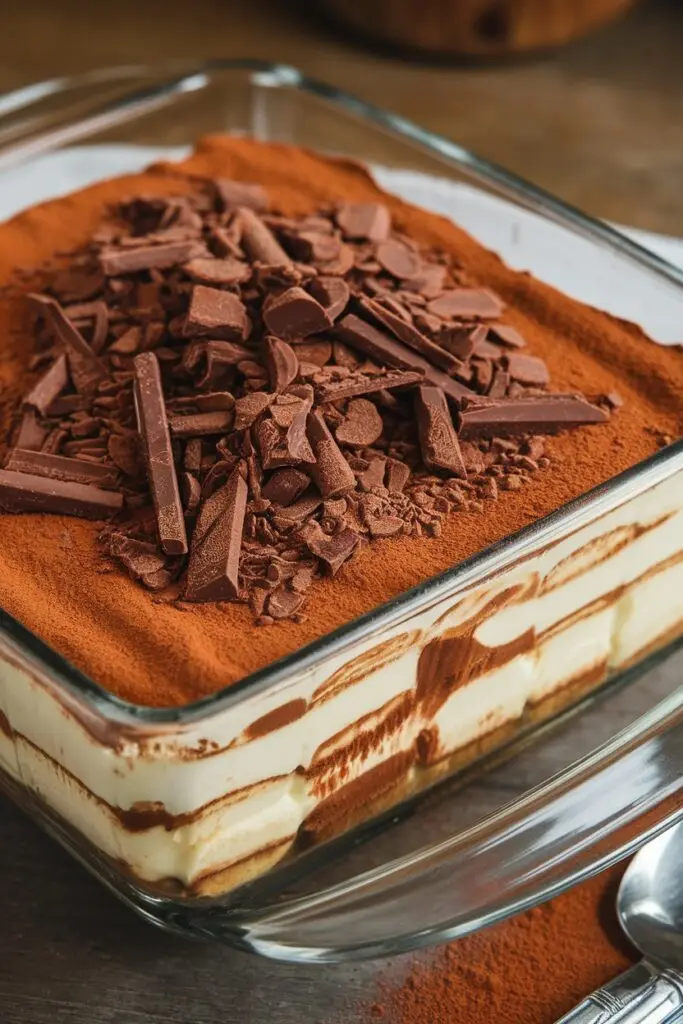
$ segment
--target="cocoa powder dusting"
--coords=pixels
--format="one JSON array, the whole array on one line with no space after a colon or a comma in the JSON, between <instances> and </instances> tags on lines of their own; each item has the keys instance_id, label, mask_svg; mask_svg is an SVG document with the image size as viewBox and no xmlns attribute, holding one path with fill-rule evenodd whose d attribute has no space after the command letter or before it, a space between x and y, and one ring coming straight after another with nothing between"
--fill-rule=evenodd
<instances>
[{"instance_id":1,"label":"cocoa powder dusting","mask_svg":"<svg viewBox=\"0 0 683 1024\"><path fill-rule=\"evenodd\" d=\"M527 341L523 362L512 354L504 377L538 379L538 365L528 362L530 355L543 359L556 390L617 397L604 403L616 412L610 421L546 440L543 453L528 452L531 463L551 461L543 473L532 473L523 487L513 474L499 481L503 495L483 513L475 508L442 518L439 538L391 535L396 523L377 520L375 538L333 578L315 580L307 598L305 621L279 620L257 630L249 607L226 602L199 606L160 599L104 561L96 540L101 526L61 516L28 515L0 517L0 604L106 688L133 702L158 706L179 705L206 695L318 637L532 521L657 450L662 438L682 433L683 354L651 344L636 327L595 312L508 268L450 223L384 195L355 162L327 160L299 149L212 136L183 165L158 165L143 173L100 184L71 197L35 207L0 228L0 284L16 283L15 268L55 263L54 254L83 247L98 230L109 207L133 195L166 196L195 192L198 176L259 183L268 190L274 209L288 217L299 216L344 200L386 204L395 227L424 247L451 254L472 279L491 289L506 302L505 323ZM8 436L19 401L45 368L28 367L35 347L26 299L7 288L0 303L0 436ZM312 230L301 258L314 258L317 251L341 264L349 256ZM102 457L85 417L81 440L69 443L85 462ZM236 351L248 327L235 310L234 326L215 344ZM323 288L317 293L322 306L308 304L322 325L340 299ZM85 274L70 302L80 303L81 318L98 286ZM412 252L392 250L385 255L395 272L406 273ZM196 501L189 455L181 482L185 503ZM237 269L227 258L207 269L227 280ZM145 563L150 587L164 582L166 569ZM293 586L274 610L288 615L298 600ZM282 386L289 372L285 352L270 376ZM466 469L476 472L477 448L462 443ZM288 310L282 303L272 314L286 336ZM192 266L197 279L208 284L206 260L196 259ZM490 377L491 365L482 355L474 367L481 380ZM345 426L372 437L372 418ZM19 290L40 291L47 283L38 275ZM206 409L193 417L226 417L229 411ZM120 336L118 348L135 347L137 340ZM153 321L146 330L145 344L155 345ZM465 341L454 338L453 350L460 359ZM312 362L320 345L307 343L307 356ZM227 257L235 240L220 236ZM57 436L44 442L44 451L63 442ZM124 550L124 558L139 560L141 551ZM495 498L500 488L492 476L489 497ZM304 302L292 286L289 304ZM423 329L433 326L434 316L425 312ZM245 374L260 370L243 360ZM209 314L199 308L199 328ZM397 315L391 307L389 321L396 325ZM362 382L363 367L352 373Z\"/></svg>"},{"instance_id":2,"label":"cocoa powder dusting","mask_svg":"<svg viewBox=\"0 0 683 1024\"><path fill-rule=\"evenodd\" d=\"M439 949L431 962L413 966L401 984L393 984L386 978L379 982L379 996L361 1013L365 1024L382 1020L387 1024L518 1024L552 1024L588 994L628 968L638 958L618 927L614 905L623 867L618 867L597 877L550 902L491 929L485 930Z\"/></svg>"}]
</instances>

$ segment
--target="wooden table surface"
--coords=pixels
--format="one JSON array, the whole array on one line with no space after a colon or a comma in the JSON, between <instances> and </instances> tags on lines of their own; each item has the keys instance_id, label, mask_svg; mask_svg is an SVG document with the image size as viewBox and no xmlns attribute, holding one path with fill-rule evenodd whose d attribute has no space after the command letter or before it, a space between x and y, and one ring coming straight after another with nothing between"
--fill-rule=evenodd
<instances>
[{"instance_id":1,"label":"wooden table surface","mask_svg":"<svg viewBox=\"0 0 683 1024\"><path fill-rule=\"evenodd\" d=\"M3 6L0 39L0 91L55 74L174 56L252 56L288 62L374 102L393 109L490 157L597 215L668 233L683 235L683 5L677 0L647 1L621 23L559 54L503 67L465 68L412 64L352 46L295 12L292 0L270 3L265 0L121 0L105 7L90 0L18 0ZM0 912L0 1021L4 1024L289 1024L355 1020L357 998L371 998L375 966L314 969L268 964L220 949L185 944L138 921L10 805L0 798ZM680 680L681 659L656 674L625 704L629 715L639 701L642 707ZM617 707L603 731L620 723ZM526 782L522 768L509 785Z\"/></svg>"}]
</instances>

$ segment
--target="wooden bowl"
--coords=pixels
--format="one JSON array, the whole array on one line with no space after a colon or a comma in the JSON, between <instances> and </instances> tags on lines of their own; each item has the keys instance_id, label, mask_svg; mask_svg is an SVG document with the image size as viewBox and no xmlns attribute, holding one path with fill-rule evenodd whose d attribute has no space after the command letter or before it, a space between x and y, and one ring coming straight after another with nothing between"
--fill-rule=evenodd
<instances>
[{"instance_id":1,"label":"wooden bowl","mask_svg":"<svg viewBox=\"0 0 683 1024\"><path fill-rule=\"evenodd\" d=\"M606 23L634 4L637 0L316 0L321 9L352 30L390 45L433 53L484 57L518 54L540 49L560 46Z\"/></svg>"}]
</instances>

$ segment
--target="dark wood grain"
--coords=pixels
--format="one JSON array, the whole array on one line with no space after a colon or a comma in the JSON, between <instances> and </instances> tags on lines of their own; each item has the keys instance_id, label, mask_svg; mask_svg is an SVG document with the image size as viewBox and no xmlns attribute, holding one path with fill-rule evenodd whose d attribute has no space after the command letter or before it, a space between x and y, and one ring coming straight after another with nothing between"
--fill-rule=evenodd
<instances>
[{"instance_id":1,"label":"dark wood grain","mask_svg":"<svg viewBox=\"0 0 683 1024\"><path fill-rule=\"evenodd\" d=\"M598 215L674 234L683 234L683 64L680 60L683 8L676 0L649 0L617 25L561 53L526 63L478 68L457 68L410 63L353 46L293 12L293 3L262 0L121 0L111 9L87 0L23 0L3 5L0 39L0 88L9 88L43 77L102 65L178 56L254 56L287 61L454 138ZM317 1024L356 1020L357 1000L371 997L376 966L304 968L270 964L220 948L192 944L165 935L137 920L5 800L0 798L0 1023L7 1024ZM609 714L591 715L573 726L565 741L567 759L597 742L682 680L683 657L608 704ZM474 788L477 815L486 812L558 766L548 744L518 759L514 771L498 772ZM447 835L453 818L442 808L431 814L431 838ZM377 855L390 855L397 847L397 834L388 833L374 846ZM400 962L391 971L400 976Z\"/></svg>"}]
</instances>

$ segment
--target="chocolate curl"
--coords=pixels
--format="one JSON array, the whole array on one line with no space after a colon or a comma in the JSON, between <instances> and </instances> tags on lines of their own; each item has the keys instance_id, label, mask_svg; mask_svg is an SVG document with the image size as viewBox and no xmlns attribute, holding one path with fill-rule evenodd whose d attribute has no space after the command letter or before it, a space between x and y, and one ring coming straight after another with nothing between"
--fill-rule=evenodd
<instances>
[{"instance_id":1,"label":"chocolate curl","mask_svg":"<svg viewBox=\"0 0 683 1024\"><path fill-rule=\"evenodd\" d=\"M265 265L276 266L291 266L292 261L265 223L249 208L241 206L236 212L241 228L243 245L248 254L252 259Z\"/></svg>"},{"instance_id":2,"label":"chocolate curl","mask_svg":"<svg viewBox=\"0 0 683 1024\"><path fill-rule=\"evenodd\" d=\"M324 498L339 496L355 488L356 483L354 474L343 455L329 429L322 415L317 409L308 414L307 425L307 435L316 459L315 464L311 466L310 473Z\"/></svg>"}]
</instances>

